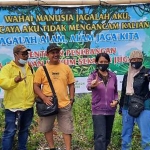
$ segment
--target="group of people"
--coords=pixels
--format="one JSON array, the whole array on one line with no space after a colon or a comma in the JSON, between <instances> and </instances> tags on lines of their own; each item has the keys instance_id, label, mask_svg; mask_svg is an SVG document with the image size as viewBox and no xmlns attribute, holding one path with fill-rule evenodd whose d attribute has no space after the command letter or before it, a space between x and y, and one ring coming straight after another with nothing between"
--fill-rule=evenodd
<instances>
[{"instance_id":1,"label":"group of people","mask_svg":"<svg viewBox=\"0 0 150 150\"><path fill-rule=\"evenodd\" d=\"M122 150L129 150L131 147L131 141L134 124L137 123L140 129L142 142L141 143L143 150L150 150L150 106L149 83L149 76L147 73L147 69L142 65L143 59L142 51L136 50L131 52L129 59L129 66L127 74L124 75L120 101L118 96L117 81L116 73L109 71L110 57L107 53L103 53L97 54L95 60L96 68L89 76L87 82L87 90L90 90L92 94L92 99L91 103L94 135L94 150L107 150L109 144L111 140L111 136L117 105L121 105L119 111L122 116ZM29 132L29 128L31 124L34 113L33 108L35 101L35 96L39 96L46 105L52 105L51 96L53 95L44 71L42 66L38 68L36 73L28 63L28 52L32 50L27 48L23 45L16 45L13 49L14 59L8 64L3 67L0 72L0 86L4 91L4 97L3 102L5 110L5 127L2 139L2 150L12 150L14 137L18 130L18 150L27 150L27 143ZM55 147L53 137L53 131L54 123L57 117L58 126L63 136L66 150L71 150L71 139L73 131L73 125L72 106L74 102L75 90L75 85L74 87L75 79L73 73L70 67L60 62L60 54L61 48L55 44L51 44L47 48L46 52L49 62L45 65L52 81L58 100L59 112L55 115L44 117L40 117L39 130L44 134L50 150L58 150ZM137 118L133 117L128 114L128 108L131 97L134 93L135 94L145 98L144 105L145 108Z\"/></svg>"},{"instance_id":2,"label":"group of people","mask_svg":"<svg viewBox=\"0 0 150 150\"><path fill-rule=\"evenodd\" d=\"M118 98L117 81L116 75L112 72L108 70L110 59L109 55L105 53L101 53L97 55L95 60L96 66L96 70L89 75L88 80L87 89L92 91L92 116L93 120L94 138L94 150L107 150L109 143L110 143L111 135L117 104L119 104L119 112L122 116L122 133L121 137L122 139L121 150L131 150L131 143L134 124L137 123L141 134L141 146L143 150L150 150L150 105L149 78L150 78L149 74L149 70L143 66L143 56L142 52L138 50L131 51L129 58L129 65L128 72L124 75L122 84L121 97L120 99ZM143 98L144 108L138 117L131 116L128 112L130 104L131 98L134 95L136 95Z\"/></svg>"},{"instance_id":3,"label":"group of people","mask_svg":"<svg viewBox=\"0 0 150 150\"><path fill-rule=\"evenodd\" d=\"M32 50L27 48L23 45L17 45L13 48L14 60L3 67L0 72L0 86L4 91L4 97L3 102L5 110L5 127L4 132L2 138L2 150L12 150L13 146L13 140L17 130L18 132L18 150L27 150L27 143L29 132L29 128L31 124L34 112L33 113L33 108L35 101L35 96L39 96L43 101L46 105L52 105L52 91L50 87L44 71L42 66L37 69L36 74L27 62L28 58L28 52ZM58 100L59 113L55 115L44 117L40 117L39 130L44 134L50 149L51 150L57 150L54 146L53 136L53 132L54 122L57 117L58 125L60 130L63 134L66 150L71 150L71 135L73 131L72 104L73 105L75 93L75 86L74 88L75 79L72 71L69 66L59 62L60 56L60 52L61 48L55 44L51 44L47 49L46 54L49 59L49 63L45 65L47 69L55 90Z\"/></svg>"}]
</instances>

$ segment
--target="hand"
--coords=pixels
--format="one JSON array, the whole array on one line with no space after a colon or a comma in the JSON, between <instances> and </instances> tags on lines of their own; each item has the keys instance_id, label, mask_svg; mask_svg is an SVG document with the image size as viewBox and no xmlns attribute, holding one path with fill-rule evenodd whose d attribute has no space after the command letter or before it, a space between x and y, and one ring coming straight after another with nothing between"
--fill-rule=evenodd
<instances>
[{"instance_id":1,"label":"hand","mask_svg":"<svg viewBox=\"0 0 150 150\"><path fill-rule=\"evenodd\" d=\"M70 102L70 103L72 107L74 102L72 101L70 101Z\"/></svg>"},{"instance_id":2,"label":"hand","mask_svg":"<svg viewBox=\"0 0 150 150\"><path fill-rule=\"evenodd\" d=\"M110 104L111 107L116 107L118 103L118 101L117 100L113 100Z\"/></svg>"},{"instance_id":3,"label":"hand","mask_svg":"<svg viewBox=\"0 0 150 150\"><path fill-rule=\"evenodd\" d=\"M52 100L52 96L46 97L46 96L43 98L42 99L46 105L50 106L53 105Z\"/></svg>"},{"instance_id":4,"label":"hand","mask_svg":"<svg viewBox=\"0 0 150 150\"><path fill-rule=\"evenodd\" d=\"M23 77L21 77L21 72L19 70L19 75L18 76L14 78L14 81L17 83L23 81L26 77L21 78Z\"/></svg>"},{"instance_id":5,"label":"hand","mask_svg":"<svg viewBox=\"0 0 150 150\"><path fill-rule=\"evenodd\" d=\"M96 79L94 80L92 80L91 84L91 88L93 88L97 86L99 84L103 82L104 81L99 81L98 77L98 73L96 76Z\"/></svg>"},{"instance_id":6,"label":"hand","mask_svg":"<svg viewBox=\"0 0 150 150\"><path fill-rule=\"evenodd\" d=\"M147 78L150 83L150 71L149 71L143 76L147 77Z\"/></svg>"},{"instance_id":7,"label":"hand","mask_svg":"<svg viewBox=\"0 0 150 150\"><path fill-rule=\"evenodd\" d=\"M73 107L73 103L75 102L75 99L73 98L70 99L70 103Z\"/></svg>"}]
</instances>

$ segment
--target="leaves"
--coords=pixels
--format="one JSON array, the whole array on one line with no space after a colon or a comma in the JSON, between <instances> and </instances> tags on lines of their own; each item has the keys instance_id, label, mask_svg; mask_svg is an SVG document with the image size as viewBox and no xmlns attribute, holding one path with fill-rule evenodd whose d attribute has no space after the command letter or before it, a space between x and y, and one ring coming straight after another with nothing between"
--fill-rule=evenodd
<instances>
[{"instance_id":1,"label":"leaves","mask_svg":"<svg viewBox=\"0 0 150 150\"><path fill-rule=\"evenodd\" d=\"M73 106L74 127L75 129L72 139L72 144L73 150L93 150L94 143L93 138L93 124L91 114L91 95L90 93L88 94L77 94L76 96L76 100ZM38 131L38 128L39 118L36 113L36 109L33 120L33 121L30 128L30 135L28 139L27 148L27 149L32 150L43 150L48 146L43 134ZM120 150L121 148L121 139L122 121L122 117L116 111L116 114L113 127L112 136L111 142L108 148L108 150ZM132 146L132 150L141 150L140 143L141 138L140 137L140 133L138 128L135 124L133 135ZM62 135L58 129L57 122L55 123L54 134L54 139L56 146L62 148L60 149L64 149L64 147ZM4 111L1 107L0 112L0 144L2 140L2 135L4 127ZM17 134L14 141L13 150L17 150Z\"/></svg>"}]
</instances>

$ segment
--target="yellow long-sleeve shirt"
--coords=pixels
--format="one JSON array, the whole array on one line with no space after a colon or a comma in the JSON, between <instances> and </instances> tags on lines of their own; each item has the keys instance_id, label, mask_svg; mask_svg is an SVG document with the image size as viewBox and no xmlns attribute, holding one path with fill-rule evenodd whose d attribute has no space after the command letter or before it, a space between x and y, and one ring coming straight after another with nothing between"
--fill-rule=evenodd
<instances>
[{"instance_id":1,"label":"yellow long-sleeve shirt","mask_svg":"<svg viewBox=\"0 0 150 150\"><path fill-rule=\"evenodd\" d=\"M33 89L33 80L34 76L29 65L27 63L25 66L25 73L26 77L25 80L21 81L22 82L17 83L14 81L15 77L19 75L19 70L21 73L22 78L24 75L20 67L15 64L14 61L11 61L11 62L3 67L0 72L0 86L3 90L4 88L4 100L3 102L5 109L25 109L30 108L33 106L35 97Z\"/></svg>"}]
</instances>

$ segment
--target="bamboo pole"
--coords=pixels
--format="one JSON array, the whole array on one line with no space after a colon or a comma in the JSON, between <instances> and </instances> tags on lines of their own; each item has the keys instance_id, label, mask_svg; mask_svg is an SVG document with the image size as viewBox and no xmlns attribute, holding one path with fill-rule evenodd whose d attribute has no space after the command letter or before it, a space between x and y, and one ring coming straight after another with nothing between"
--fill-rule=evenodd
<instances>
[{"instance_id":1,"label":"bamboo pole","mask_svg":"<svg viewBox=\"0 0 150 150\"><path fill-rule=\"evenodd\" d=\"M150 3L150 0L119 0L121 1L117 0L102 0L105 2L112 5L123 4L133 4L146 3Z\"/></svg>"},{"instance_id":2,"label":"bamboo pole","mask_svg":"<svg viewBox=\"0 0 150 150\"><path fill-rule=\"evenodd\" d=\"M78 5L106 5L106 4L111 5L128 4L146 3L150 3L150 0L119 0L121 1L117 0L1 0L0 2L0 6L11 6L16 5L14 6L23 5L44 5L42 6L47 5L54 5L58 6L62 5L66 6L71 5L71 6Z\"/></svg>"}]
</instances>

